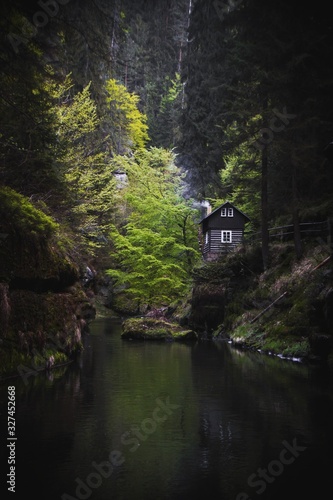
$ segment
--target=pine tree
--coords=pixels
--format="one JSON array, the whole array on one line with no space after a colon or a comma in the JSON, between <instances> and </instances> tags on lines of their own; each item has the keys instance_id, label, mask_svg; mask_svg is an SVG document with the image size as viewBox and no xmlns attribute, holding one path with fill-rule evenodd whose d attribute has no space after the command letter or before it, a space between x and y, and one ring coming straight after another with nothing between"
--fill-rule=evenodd
<instances>
[{"instance_id":1,"label":"pine tree","mask_svg":"<svg viewBox=\"0 0 333 500\"><path fill-rule=\"evenodd\" d=\"M184 162L188 167L190 180L203 196L227 193L241 197L238 172L253 157L248 177L245 172L244 185L255 170L262 175L261 224L262 228L264 265L268 262L267 224L275 217L283 217L294 221L296 235L300 214L307 209L303 201L311 199L318 204L332 179L330 170L323 157L323 149L332 136L331 106L325 106L333 97L327 93L332 84L326 66L332 50L332 32L328 18L321 9L303 8L301 13L293 3L273 1L269 3L259 0L245 0L227 8L224 3L197 0L191 19L189 56L186 77L187 107L184 114L183 128ZM216 172L227 169L228 187L216 181ZM301 252L299 241L295 241L297 255ZM327 208L328 197L321 204ZM259 212L254 205L250 211ZM232 157L233 173L229 165ZM314 176L313 165L318 169ZM258 203L255 196L252 203Z\"/></svg>"},{"instance_id":2,"label":"pine tree","mask_svg":"<svg viewBox=\"0 0 333 500\"><path fill-rule=\"evenodd\" d=\"M130 92L134 92L140 96L141 109L147 116L147 120L152 145L164 147L174 147L178 134L179 120L183 98L183 85L177 83L179 98L170 100L170 95L181 71L187 47L186 43L189 8L189 0L172 0L167 3L162 0L139 2L134 6L132 2L124 2L124 23L127 24L126 41L120 49L117 61L117 79L125 85ZM168 109L166 114L166 100L168 100Z\"/></svg>"}]
</instances>

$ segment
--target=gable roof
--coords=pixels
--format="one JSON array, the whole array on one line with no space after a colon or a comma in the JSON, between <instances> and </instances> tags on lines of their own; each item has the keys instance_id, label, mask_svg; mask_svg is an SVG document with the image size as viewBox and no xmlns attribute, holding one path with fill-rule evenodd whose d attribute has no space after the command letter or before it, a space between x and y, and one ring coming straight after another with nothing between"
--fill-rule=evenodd
<instances>
[{"instance_id":1,"label":"gable roof","mask_svg":"<svg viewBox=\"0 0 333 500\"><path fill-rule=\"evenodd\" d=\"M199 223L200 224L205 220L212 216L214 214L218 211L227 206L232 208L243 216L246 220L246 221L250 221L250 218L240 210L231 203L232 202L227 201L221 205L214 210L209 214L202 219L201 220Z\"/></svg>"}]
</instances>

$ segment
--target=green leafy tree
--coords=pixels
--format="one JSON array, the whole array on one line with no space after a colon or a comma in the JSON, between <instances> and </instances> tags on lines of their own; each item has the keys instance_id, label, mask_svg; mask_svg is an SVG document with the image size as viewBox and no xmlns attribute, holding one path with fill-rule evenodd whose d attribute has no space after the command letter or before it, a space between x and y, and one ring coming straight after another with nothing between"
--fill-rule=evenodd
<instances>
[{"instance_id":1,"label":"green leafy tree","mask_svg":"<svg viewBox=\"0 0 333 500\"><path fill-rule=\"evenodd\" d=\"M96 104L92 98L89 83L82 91L72 95L73 87L72 80L68 76L62 84L54 89L54 95L57 101L56 112L58 118L57 125L59 169L63 173L67 189L66 214L72 218L72 225L85 236L92 251L107 242L107 235L113 215L116 186L116 181L111 168L109 155L105 147L106 140L101 140L99 132L100 119L98 118Z\"/></svg>"},{"instance_id":2,"label":"green leafy tree","mask_svg":"<svg viewBox=\"0 0 333 500\"><path fill-rule=\"evenodd\" d=\"M109 119L111 123L112 136L111 138L113 142L114 150L120 153L127 152L132 149L143 148L149 139L147 121L146 116L140 112L138 107L139 101L139 96L133 93L128 92L125 86L118 83L115 79L111 79L106 82L107 99L107 103L109 107Z\"/></svg>"},{"instance_id":3,"label":"green leafy tree","mask_svg":"<svg viewBox=\"0 0 333 500\"><path fill-rule=\"evenodd\" d=\"M187 291L186 280L186 271L178 262L177 256L185 249L171 237L165 237L149 229L139 229L127 224L125 236L115 230L110 233L116 249L115 257L120 264L120 268L108 271L109 275L115 279L116 283L126 285L126 293L141 305L154 305L168 304L183 295Z\"/></svg>"},{"instance_id":4,"label":"green leafy tree","mask_svg":"<svg viewBox=\"0 0 333 500\"><path fill-rule=\"evenodd\" d=\"M115 160L121 163L128 176L128 186L123 193L128 212L126 220L121 228L112 230L111 237L114 247L114 258L118 264L117 268L108 271L117 284L126 285L128 293L142 304L156 305L167 304L183 295L189 286L191 269L198 256L197 228L194 222L196 212L192 209L190 201L186 202L182 196L182 179L178 169L174 163L174 155L169 151L157 148L146 150L139 150L132 159L122 157Z\"/></svg>"}]
</instances>

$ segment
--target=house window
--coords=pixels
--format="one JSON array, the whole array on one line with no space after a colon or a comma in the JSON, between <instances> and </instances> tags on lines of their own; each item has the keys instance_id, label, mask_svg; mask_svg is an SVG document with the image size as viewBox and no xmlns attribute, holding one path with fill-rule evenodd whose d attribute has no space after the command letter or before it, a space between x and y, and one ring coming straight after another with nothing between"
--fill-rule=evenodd
<instances>
[{"instance_id":1,"label":"house window","mask_svg":"<svg viewBox=\"0 0 333 500\"><path fill-rule=\"evenodd\" d=\"M233 217L233 208L228 208L228 217Z\"/></svg>"},{"instance_id":2,"label":"house window","mask_svg":"<svg viewBox=\"0 0 333 500\"><path fill-rule=\"evenodd\" d=\"M224 243L232 243L232 231L222 231L221 234L221 242Z\"/></svg>"},{"instance_id":3,"label":"house window","mask_svg":"<svg viewBox=\"0 0 333 500\"><path fill-rule=\"evenodd\" d=\"M227 210L226 208L222 208L221 211L221 217L226 217L227 215Z\"/></svg>"},{"instance_id":4,"label":"house window","mask_svg":"<svg viewBox=\"0 0 333 500\"><path fill-rule=\"evenodd\" d=\"M205 244L208 244L208 232L206 232L205 235Z\"/></svg>"}]
</instances>

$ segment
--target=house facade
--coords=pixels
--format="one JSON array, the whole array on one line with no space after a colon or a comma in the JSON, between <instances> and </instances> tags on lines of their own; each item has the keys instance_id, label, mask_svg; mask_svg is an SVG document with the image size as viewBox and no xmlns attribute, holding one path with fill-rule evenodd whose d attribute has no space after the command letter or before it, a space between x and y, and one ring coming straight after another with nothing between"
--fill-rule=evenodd
<instances>
[{"instance_id":1,"label":"house facade","mask_svg":"<svg viewBox=\"0 0 333 500\"><path fill-rule=\"evenodd\" d=\"M208 214L200 222L203 240L202 247L203 258L208 261L216 260L222 254L230 252L243 242L245 224L251 220L246 215L229 202L227 202Z\"/></svg>"}]
</instances>

